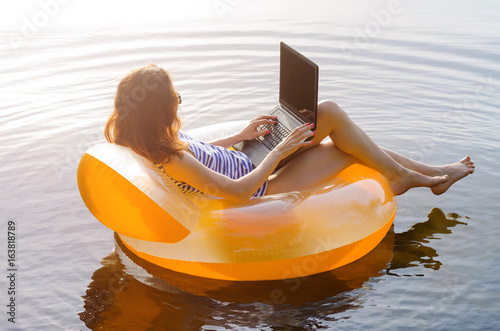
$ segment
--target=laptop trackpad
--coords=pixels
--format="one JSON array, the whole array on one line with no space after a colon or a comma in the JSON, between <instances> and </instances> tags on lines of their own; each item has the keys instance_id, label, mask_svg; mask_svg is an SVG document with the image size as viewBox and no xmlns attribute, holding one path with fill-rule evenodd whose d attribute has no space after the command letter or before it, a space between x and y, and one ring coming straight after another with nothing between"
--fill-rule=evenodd
<instances>
[{"instance_id":1,"label":"laptop trackpad","mask_svg":"<svg viewBox=\"0 0 500 331\"><path fill-rule=\"evenodd\" d=\"M249 157L255 167L257 167L265 158L270 151L259 142L255 140L251 140L249 141L245 141L241 150L241 151Z\"/></svg>"}]
</instances>

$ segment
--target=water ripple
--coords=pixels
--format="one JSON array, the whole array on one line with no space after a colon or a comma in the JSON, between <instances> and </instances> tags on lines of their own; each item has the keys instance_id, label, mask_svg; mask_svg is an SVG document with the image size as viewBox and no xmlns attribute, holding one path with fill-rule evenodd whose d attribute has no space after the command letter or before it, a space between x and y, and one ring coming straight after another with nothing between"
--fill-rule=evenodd
<instances>
[{"instance_id":1,"label":"water ripple","mask_svg":"<svg viewBox=\"0 0 500 331\"><path fill-rule=\"evenodd\" d=\"M191 323L221 326L216 320L219 309L237 325L250 325L241 318L247 311L254 315L251 322L264 328L302 326L313 328L333 326L338 321L353 326L367 318L372 328L383 328L389 316L394 325L407 325L409 317L394 307L402 307L417 322L422 322L422 310L430 301L441 302L440 325L455 319L462 322L465 317L452 312L461 303L454 299L443 303L442 298L451 292L445 288L432 289L452 273L472 272L477 276L453 284L461 297L479 300L474 293L499 288L493 282L495 278L477 271L496 267L478 259L484 247L497 247L494 234L498 189L493 183L500 181L497 169L500 125L498 99L500 68L499 62L500 44L493 33L481 34L464 30L435 33L431 30L388 27L362 47L356 45L355 28L320 18L312 24L306 20L295 23L292 31L287 18L227 26L226 21L181 28L159 25L138 27L134 30L115 28L104 31L96 29L52 31L32 40L19 50L1 53L5 58L0 68L0 88L2 99L0 122L2 212L23 222L23 250L39 252L25 255L26 268L23 295L43 297L26 306L26 316L34 320L46 313L40 307L56 306L58 311L72 311L60 298L77 305L95 269L96 275L90 286L102 284L101 273L126 275L114 256L105 257L100 268L101 253L110 251L110 235L87 211L78 196L75 175L79 158L86 149L102 139L102 126L110 112L116 87L121 77L134 67L156 62L170 71L184 101L182 107L186 129L228 120L239 120L272 110L278 99L279 41L284 40L320 65L320 98L332 98L348 110L353 119L379 143L428 162L456 159L464 153L473 153L481 169L467 184L460 184L443 198L424 196L417 191L402 199L396 226L408 228L435 204L472 217L471 224L431 247L434 251L447 252L438 258L443 269L431 273L423 267L406 266L402 271L407 277L403 279L383 274L395 249L390 237L374 258L348 273L335 273L305 280L301 296L309 299L276 310L264 305L232 302L224 291L215 292L228 300L205 299L182 291L167 294L133 280L130 285L143 300L153 300L161 320L193 306L200 308ZM75 323L76 318L60 313L40 323L46 326L62 321ZM365 276L361 271L375 261L381 264ZM52 273L52 266L70 263L59 271ZM481 309L489 314L495 309L490 306ZM463 248L456 253L445 245ZM254 294L254 290L246 290L245 295ZM49 278L40 280L39 274Z\"/></svg>"}]
</instances>

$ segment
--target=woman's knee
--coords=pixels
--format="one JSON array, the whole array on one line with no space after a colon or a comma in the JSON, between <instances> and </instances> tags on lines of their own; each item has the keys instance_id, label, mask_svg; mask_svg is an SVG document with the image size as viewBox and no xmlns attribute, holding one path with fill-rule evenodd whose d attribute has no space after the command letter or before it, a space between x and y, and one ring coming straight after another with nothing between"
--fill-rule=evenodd
<instances>
[{"instance_id":1,"label":"woman's knee","mask_svg":"<svg viewBox=\"0 0 500 331\"><path fill-rule=\"evenodd\" d=\"M333 120L337 121L343 118L347 117L347 114L338 104L331 100L322 100L322 101L318 103L318 117L327 117Z\"/></svg>"}]
</instances>

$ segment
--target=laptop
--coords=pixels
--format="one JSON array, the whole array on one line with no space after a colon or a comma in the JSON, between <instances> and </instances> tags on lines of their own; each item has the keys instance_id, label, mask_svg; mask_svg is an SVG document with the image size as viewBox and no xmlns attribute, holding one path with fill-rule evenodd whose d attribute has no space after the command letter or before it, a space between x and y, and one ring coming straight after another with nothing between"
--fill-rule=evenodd
<instances>
[{"instance_id":1,"label":"laptop","mask_svg":"<svg viewBox=\"0 0 500 331\"><path fill-rule=\"evenodd\" d=\"M282 42L280 44L280 60L279 103L269 114L277 117L277 124L268 124L258 127L258 131L268 129L271 133L252 140L242 142L234 146L235 149L241 151L249 157L255 167L257 167L274 147L297 127L305 123L313 123L316 129L318 92L318 81L319 69L317 65L289 46ZM289 161L297 153L297 151L283 160L278 166L279 167Z\"/></svg>"}]
</instances>

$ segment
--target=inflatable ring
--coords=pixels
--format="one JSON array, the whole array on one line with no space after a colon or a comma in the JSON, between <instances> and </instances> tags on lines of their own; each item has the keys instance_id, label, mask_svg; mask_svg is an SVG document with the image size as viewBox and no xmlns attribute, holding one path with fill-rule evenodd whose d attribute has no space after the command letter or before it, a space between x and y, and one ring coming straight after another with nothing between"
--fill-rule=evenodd
<instances>
[{"instance_id":1,"label":"inflatable ring","mask_svg":"<svg viewBox=\"0 0 500 331\"><path fill-rule=\"evenodd\" d=\"M116 232L125 246L136 255L159 266L179 272L202 277L225 280L275 280L307 276L341 267L364 256L378 245L391 227L397 208L396 200L385 178L379 173L361 164L353 164L321 185L309 190L255 198L243 204L221 199L214 199L201 194L185 194L164 174L154 164L125 147L106 143L91 147L82 157L78 169L78 184L82 198L90 211L103 224ZM242 121L207 127L188 132L199 139L208 141L237 130L243 126Z\"/></svg>"}]
</instances>

